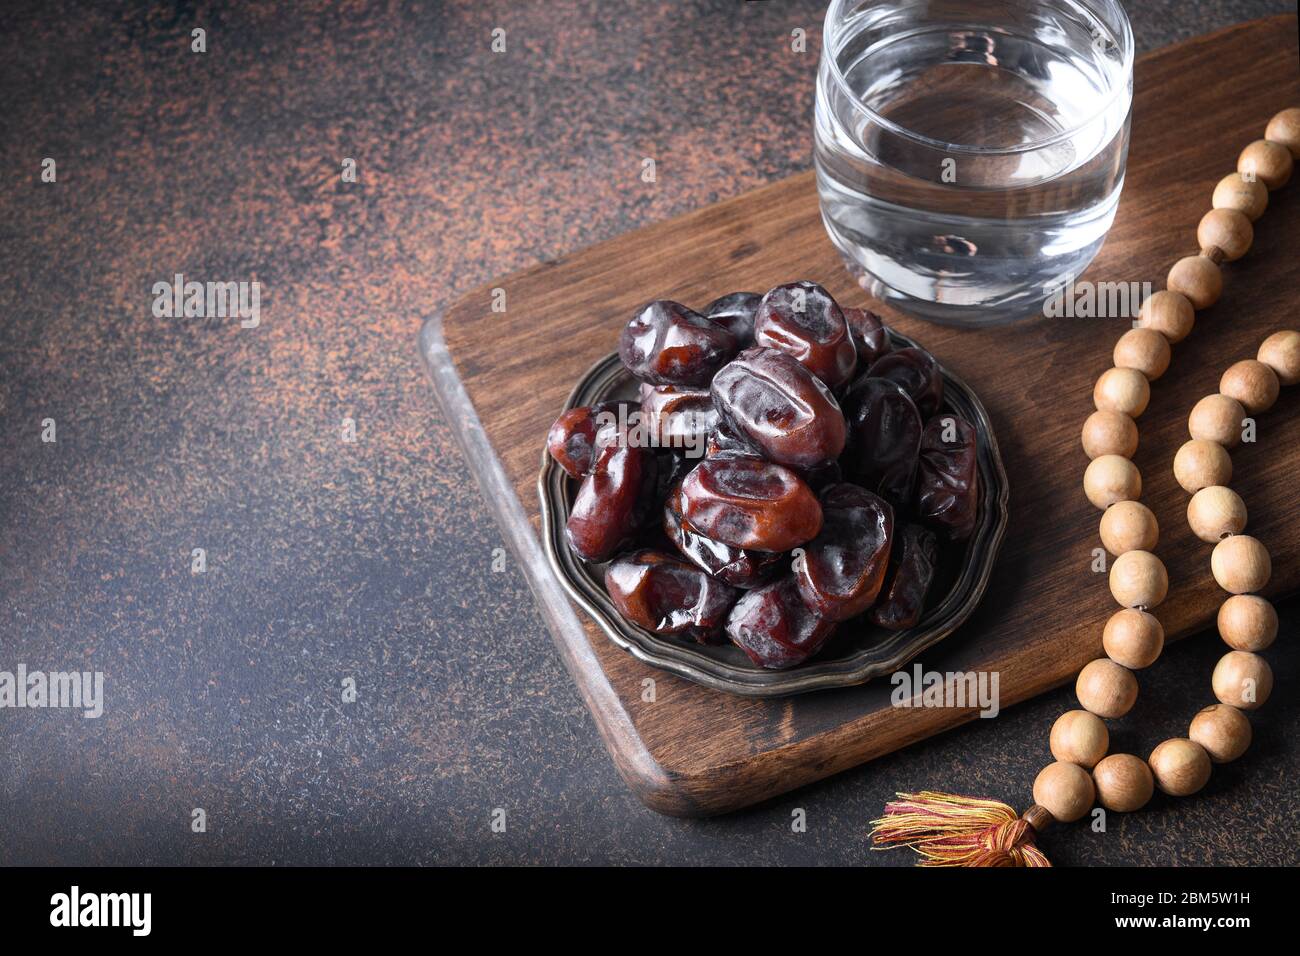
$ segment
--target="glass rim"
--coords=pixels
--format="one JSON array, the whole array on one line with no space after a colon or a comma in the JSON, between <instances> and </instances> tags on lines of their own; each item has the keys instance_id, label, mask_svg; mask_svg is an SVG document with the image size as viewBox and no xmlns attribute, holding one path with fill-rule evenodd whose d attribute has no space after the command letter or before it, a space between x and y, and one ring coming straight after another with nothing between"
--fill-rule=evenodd
<instances>
[{"instance_id":1,"label":"glass rim","mask_svg":"<svg viewBox=\"0 0 1300 956\"><path fill-rule=\"evenodd\" d=\"M867 105L852 91L840 66L835 51L831 50L831 23L849 3L858 3L862 0L832 0L824 17L822 35L821 61L828 64L833 80L852 104L853 108L881 126L898 135L925 145L953 152L1011 155L1033 151L1054 145L1069 139L1104 116L1120 96L1130 92L1134 61L1134 39L1128 15L1119 0L1099 0L1101 5L1114 10L1118 15L1122 29L1118 39L1123 53L1122 65L1125 82L1116 85L1098 108L1077 124L1041 139L1008 147L991 147L951 143L921 134L886 118ZM1079 5L1069 0L1064 0L1068 5Z\"/></svg>"}]
</instances>

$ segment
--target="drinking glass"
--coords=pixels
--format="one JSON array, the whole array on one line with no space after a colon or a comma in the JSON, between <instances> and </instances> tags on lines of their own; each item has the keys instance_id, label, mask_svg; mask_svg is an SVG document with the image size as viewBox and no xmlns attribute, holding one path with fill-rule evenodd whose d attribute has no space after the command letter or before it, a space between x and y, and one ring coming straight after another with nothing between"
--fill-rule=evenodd
<instances>
[{"instance_id":1,"label":"drinking glass","mask_svg":"<svg viewBox=\"0 0 1300 956\"><path fill-rule=\"evenodd\" d=\"M1036 315L1051 295L1081 274L1097 253L1113 220L1124 181L1132 90L1133 38L1127 17L1117 0L901 0L833 0L826 15L816 94L814 151L820 206L826 229L853 274L870 294L918 317L946 324L980 326Z\"/></svg>"}]
</instances>

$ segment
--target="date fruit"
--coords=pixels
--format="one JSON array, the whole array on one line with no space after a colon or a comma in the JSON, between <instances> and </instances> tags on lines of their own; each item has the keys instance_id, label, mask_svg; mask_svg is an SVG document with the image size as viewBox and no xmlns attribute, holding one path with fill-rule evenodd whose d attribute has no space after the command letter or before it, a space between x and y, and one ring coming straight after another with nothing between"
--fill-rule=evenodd
<instances>
[{"instance_id":1,"label":"date fruit","mask_svg":"<svg viewBox=\"0 0 1300 956\"><path fill-rule=\"evenodd\" d=\"M887 330L878 315L870 310L844 307L843 311L857 355L858 369L869 369L874 362L890 351L892 347Z\"/></svg>"},{"instance_id":2,"label":"date fruit","mask_svg":"<svg viewBox=\"0 0 1300 956\"><path fill-rule=\"evenodd\" d=\"M767 669L784 669L801 663L819 650L835 629L835 623L819 617L803 603L793 577L787 576L774 582L743 594L732 609L726 625L727 636L755 663Z\"/></svg>"},{"instance_id":3,"label":"date fruit","mask_svg":"<svg viewBox=\"0 0 1300 956\"><path fill-rule=\"evenodd\" d=\"M582 406L569 409L560 416L552 426L547 436L547 449L554 460L573 478L582 479L590 469L596 448L598 431L618 421L619 406L626 404L617 400L592 406Z\"/></svg>"},{"instance_id":4,"label":"date fruit","mask_svg":"<svg viewBox=\"0 0 1300 956\"><path fill-rule=\"evenodd\" d=\"M933 532L918 524L908 524L902 528L895 546L897 558L884 594L870 612L870 620L879 626L893 630L901 630L916 626L924 610L925 600L937 568L937 539Z\"/></svg>"},{"instance_id":5,"label":"date fruit","mask_svg":"<svg viewBox=\"0 0 1300 956\"><path fill-rule=\"evenodd\" d=\"M918 348L905 348L890 352L872 364L866 375L875 378L885 378L894 382L906 391L926 421L937 412L942 403L943 385L942 372L936 360L925 350Z\"/></svg>"},{"instance_id":6,"label":"date fruit","mask_svg":"<svg viewBox=\"0 0 1300 956\"><path fill-rule=\"evenodd\" d=\"M754 447L734 433L728 426L724 420L719 422L718 427L710 435L706 444L705 455L711 457L733 453L756 455Z\"/></svg>"},{"instance_id":7,"label":"date fruit","mask_svg":"<svg viewBox=\"0 0 1300 956\"><path fill-rule=\"evenodd\" d=\"M710 538L734 547L776 552L787 551L814 538L823 526L821 508L811 488L791 470L756 457L735 455L704 459L683 479L679 493L682 517L693 527Z\"/></svg>"},{"instance_id":8,"label":"date fruit","mask_svg":"<svg viewBox=\"0 0 1300 956\"><path fill-rule=\"evenodd\" d=\"M734 334L721 325L676 302L661 300L648 303L626 326L620 337L619 352L624 366L637 378L655 385L677 385L690 388L707 388L716 371L737 353L739 345Z\"/></svg>"},{"instance_id":9,"label":"date fruit","mask_svg":"<svg viewBox=\"0 0 1300 956\"><path fill-rule=\"evenodd\" d=\"M844 415L827 386L790 355L769 348L755 347L742 352L716 374L711 387L713 401L730 431L751 445L772 462L809 470L835 461L844 449L846 436Z\"/></svg>"},{"instance_id":10,"label":"date fruit","mask_svg":"<svg viewBox=\"0 0 1300 956\"><path fill-rule=\"evenodd\" d=\"M916 515L920 520L945 532L952 541L963 541L971 535L977 518L979 495L976 432L973 426L957 415L945 413L932 418L925 427L920 446L916 495Z\"/></svg>"},{"instance_id":11,"label":"date fruit","mask_svg":"<svg viewBox=\"0 0 1300 956\"><path fill-rule=\"evenodd\" d=\"M921 415L908 395L894 382L879 378L870 377L857 380L844 398L849 434L848 448L844 460L849 479L884 497L897 507L902 508L910 504L923 428Z\"/></svg>"},{"instance_id":12,"label":"date fruit","mask_svg":"<svg viewBox=\"0 0 1300 956\"><path fill-rule=\"evenodd\" d=\"M624 617L647 630L659 634L680 634L692 637L703 643L723 626L738 595L737 591L687 563L657 551L643 549L617 558L607 566L605 584L611 600Z\"/></svg>"},{"instance_id":13,"label":"date fruit","mask_svg":"<svg viewBox=\"0 0 1300 956\"><path fill-rule=\"evenodd\" d=\"M732 547L705 536L681 517L680 489L674 489L669 495L663 509L663 531L666 536L686 558L704 571L726 584L745 589L756 587L770 580L778 566L783 566L786 557L783 553L761 551Z\"/></svg>"},{"instance_id":14,"label":"date fruit","mask_svg":"<svg viewBox=\"0 0 1300 956\"><path fill-rule=\"evenodd\" d=\"M827 290L815 283L802 281L775 287L764 296L758 308L754 323L754 340L757 345L773 348L791 355L833 390L850 381L857 365L857 356L843 312Z\"/></svg>"},{"instance_id":15,"label":"date fruit","mask_svg":"<svg viewBox=\"0 0 1300 956\"><path fill-rule=\"evenodd\" d=\"M796 549L795 578L802 601L817 615L828 620L842 621L862 613L876 600L884 580L893 538L893 509L886 501L859 486L844 483L828 486L820 495L824 525L819 535L803 548L802 556Z\"/></svg>"},{"instance_id":16,"label":"date fruit","mask_svg":"<svg viewBox=\"0 0 1300 956\"><path fill-rule=\"evenodd\" d=\"M631 543L653 504L657 470L655 457L650 447L626 442L626 434L615 429L601 431L591 471L582 479L572 505L566 527L566 538L577 556L591 562L605 561L621 548Z\"/></svg>"},{"instance_id":17,"label":"date fruit","mask_svg":"<svg viewBox=\"0 0 1300 956\"><path fill-rule=\"evenodd\" d=\"M759 294L748 292L736 292L721 297L708 305L704 311L706 317L728 329L735 337L740 348L747 348L753 344L755 317L762 298Z\"/></svg>"},{"instance_id":18,"label":"date fruit","mask_svg":"<svg viewBox=\"0 0 1300 956\"><path fill-rule=\"evenodd\" d=\"M702 458L708 437L718 427L720 417L707 390L690 390L675 386L657 386L643 385L641 407L643 419L652 442L658 447L679 450L690 458Z\"/></svg>"}]
</instances>

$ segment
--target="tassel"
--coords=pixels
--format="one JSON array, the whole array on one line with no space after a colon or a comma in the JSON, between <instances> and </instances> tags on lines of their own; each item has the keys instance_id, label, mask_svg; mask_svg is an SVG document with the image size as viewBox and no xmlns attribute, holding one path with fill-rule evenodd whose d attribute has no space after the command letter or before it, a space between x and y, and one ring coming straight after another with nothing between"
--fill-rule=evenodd
<instances>
[{"instance_id":1,"label":"tassel","mask_svg":"<svg viewBox=\"0 0 1300 956\"><path fill-rule=\"evenodd\" d=\"M999 867L1004 866L1049 867L1051 863L1035 844L1036 826L1044 827L1051 817L1039 807L1033 807L1021 818L1010 806L996 801L943 793L926 791L914 794L897 793L898 800L888 803L883 817L872 822L873 849L889 849L901 844L909 846L923 857L921 866Z\"/></svg>"}]
</instances>

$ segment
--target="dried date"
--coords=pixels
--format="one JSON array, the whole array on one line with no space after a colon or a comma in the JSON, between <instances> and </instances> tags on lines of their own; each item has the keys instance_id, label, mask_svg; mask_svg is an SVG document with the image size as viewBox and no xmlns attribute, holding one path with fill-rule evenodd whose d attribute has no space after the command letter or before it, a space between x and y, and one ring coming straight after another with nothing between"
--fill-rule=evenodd
<instances>
[{"instance_id":1,"label":"dried date","mask_svg":"<svg viewBox=\"0 0 1300 956\"><path fill-rule=\"evenodd\" d=\"M657 634L681 634L704 642L724 625L739 592L687 563L657 551L644 549L617 558L606 568L605 583L609 596L622 615L634 623Z\"/></svg>"},{"instance_id":2,"label":"dried date","mask_svg":"<svg viewBox=\"0 0 1300 956\"><path fill-rule=\"evenodd\" d=\"M690 390L675 386L656 386L644 385L641 392L641 408L643 419L653 444L658 447L678 450L688 457L697 459L703 457L708 437L719 425L720 417L707 390Z\"/></svg>"},{"instance_id":3,"label":"dried date","mask_svg":"<svg viewBox=\"0 0 1300 956\"><path fill-rule=\"evenodd\" d=\"M747 348L753 344L755 317L762 298L759 294L750 292L737 292L723 296L711 303L705 308L704 313L709 319L728 329L735 337L740 348Z\"/></svg>"},{"instance_id":4,"label":"dried date","mask_svg":"<svg viewBox=\"0 0 1300 956\"><path fill-rule=\"evenodd\" d=\"M612 429L600 432L591 470L583 479L575 496L566 527L566 537L573 551L584 560L595 562L607 560L619 549L632 542L654 503L657 467L655 457L650 448L626 441L626 434Z\"/></svg>"},{"instance_id":5,"label":"dried date","mask_svg":"<svg viewBox=\"0 0 1300 956\"><path fill-rule=\"evenodd\" d=\"M870 620L879 626L892 630L902 630L915 626L921 618L926 598L936 572L938 555L936 537L933 532L918 524L907 524L899 533L895 548L897 559L883 595L870 612Z\"/></svg>"},{"instance_id":6,"label":"dried date","mask_svg":"<svg viewBox=\"0 0 1300 956\"><path fill-rule=\"evenodd\" d=\"M754 320L754 340L757 345L773 348L791 355L834 391L850 381L857 365L857 356L844 314L829 292L815 283L803 281L775 287L763 297Z\"/></svg>"},{"instance_id":7,"label":"dried date","mask_svg":"<svg viewBox=\"0 0 1300 956\"><path fill-rule=\"evenodd\" d=\"M551 456L567 474L576 479L581 479L590 470L597 444L597 432L607 423L609 414L617 415L618 402L608 402L599 405L575 407L564 412L553 424L547 436L547 449Z\"/></svg>"},{"instance_id":8,"label":"dried date","mask_svg":"<svg viewBox=\"0 0 1300 956\"><path fill-rule=\"evenodd\" d=\"M893 509L885 500L856 485L844 483L827 487L820 496L823 513L823 526L818 536L805 546L795 560L795 579L803 602L819 616L828 620L842 621L862 613L876 600L884 580L893 539Z\"/></svg>"},{"instance_id":9,"label":"dried date","mask_svg":"<svg viewBox=\"0 0 1300 956\"><path fill-rule=\"evenodd\" d=\"M707 457L716 457L720 455L734 453L753 455L758 455L757 451L751 444L740 437L723 420L709 437L706 446L705 453Z\"/></svg>"},{"instance_id":10,"label":"dried date","mask_svg":"<svg viewBox=\"0 0 1300 956\"><path fill-rule=\"evenodd\" d=\"M642 381L657 385L677 385L689 388L706 388L715 372L735 355L739 347L736 337L725 327L676 302L660 300L649 303L626 326L620 338L619 353L624 366Z\"/></svg>"},{"instance_id":11,"label":"dried date","mask_svg":"<svg viewBox=\"0 0 1300 956\"><path fill-rule=\"evenodd\" d=\"M919 519L945 532L952 541L963 541L972 533L978 513L979 492L976 430L973 426L958 416L944 413L933 418L925 426L920 448L916 495L916 514Z\"/></svg>"},{"instance_id":12,"label":"dried date","mask_svg":"<svg viewBox=\"0 0 1300 956\"><path fill-rule=\"evenodd\" d=\"M679 494L682 517L709 538L734 547L775 552L787 551L814 538L822 526L821 507L811 489L791 470L756 457L737 455L728 455L703 460L682 482Z\"/></svg>"},{"instance_id":13,"label":"dried date","mask_svg":"<svg viewBox=\"0 0 1300 956\"><path fill-rule=\"evenodd\" d=\"M732 609L726 625L727 636L756 664L766 669L784 669L801 663L820 650L835 629L835 623L819 617L803 603L793 577L788 576L742 595Z\"/></svg>"},{"instance_id":14,"label":"dried date","mask_svg":"<svg viewBox=\"0 0 1300 956\"><path fill-rule=\"evenodd\" d=\"M892 347L887 330L878 315L870 310L846 307L843 311L857 355L858 369L868 369L881 357L889 352Z\"/></svg>"},{"instance_id":15,"label":"dried date","mask_svg":"<svg viewBox=\"0 0 1300 956\"><path fill-rule=\"evenodd\" d=\"M855 382L844 399L849 434L848 449L843 460L850 479L884 497L898 508L910 504L923 427L920 413L908 395L895 382L869 376Z\"/></svg>"},{"instance_id":16,"label":"dried date","mask_svg":"<svg viewBox=\"0 0 1300 956\"><path fill-rule=\"evenodd\" d=\"M688 560L717 579L734 587L747 589L759 586L771 578L779 566L783 566L785 555L779 552L767 552L733 547L717 541L701 533L681 517L679 490L675 490L669 494L663 509L663 531L666 536Z\"/></svg>"},{"instance_id":17,"label":"dried date","mask_svg":"<svg viewBox=\"0 0 1300 956\"><path fill-rule=\"evenodd\" d=\"M941 368L931 354L921 348L905 348L890 352L873 363L867 373L868 377L889 379L905 390L922 415L923 420L927 420L937 412L942 403L943 383Z\"/></svg>"},{"instance_id":18,"label":"dried date","mask_svg":"<svg viewBox=\"0 0 1300 956\"><path fill-rule=\"evenodd\" d=\"M717 373L711 387L713 401L730 431L774 462L798 468L811 469L835 461L843 450L846 436L844 415L827 386L790 355L772 349L756 347L744 351Z\"/></svg>"}]
</instances>

